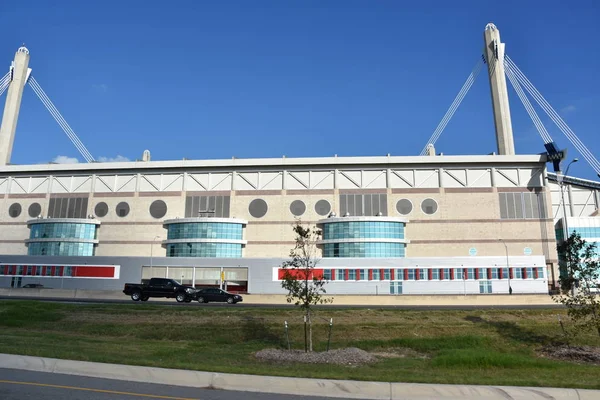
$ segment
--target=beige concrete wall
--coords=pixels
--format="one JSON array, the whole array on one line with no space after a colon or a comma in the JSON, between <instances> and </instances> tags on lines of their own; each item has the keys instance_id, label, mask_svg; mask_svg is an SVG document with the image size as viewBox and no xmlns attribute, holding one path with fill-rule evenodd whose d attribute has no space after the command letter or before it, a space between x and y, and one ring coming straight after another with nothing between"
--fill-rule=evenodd
<instances>
[{"instance_id":1,"label":"beige concrete wall","mask_svg":"<svg viewBox=\"0 0 600 400\"><path fill-rule=\"evenodd\" d=\"M549 260L557 260L552 221L526 220L501 220L499 214L499 199L496 189L442 189L376 190L388 194L388 215L401 216L396 209L397 200L407 198L413 203L413 211L407 216L406 238L410 240L407 255L411 257L454 256L466 256L471 247L476 247L479 256L502 255L506 252L497 238L506 239L509 254L522 255L524 247L532 248L534 255L545 254ZM103 223L99 229L97 255L146 256L150 255L150 244L157 235L161 238L155 242L154 251L155 256L165 255L165 249L159 245L160 240L166 239L166 231L162 224L163 220L184 217L186 192L144 193L118 193L96 194L89 199L87 214L93 214L96 203L105 202L109 208L108 216L98 219ZM300 217L303 222L313 224L324 217L315 213L314 206L317 201L323 199L330 203L333 211L339 214L339 190L287 190L270 190L266 191L243 191L231 192L230 216L248 220L244 238L249 242L243 253L245 257L286 257L293 245L294 235L292 228L294 218L289 209L292 200L302 200L306 205L306 212ZM25 223L29 219L28 206L35 202L41 203L43 216L47 214L48 196L33 196L3 196L0 200L0 219L5 224L0 227L0 252L6 254L26 254L26 247L21 243L14 243L28 238L29 231ZM258 197L264 199L268 205L268 212L263 218L255 218L250 215L248 209L250 202ZM168 210L165 218L155 219L149 213L150 203L159 198L167 203ZM421 209L421 202L429 197L438 203L438 211L432 215L425 214ZM125 217L117 217L115 210L116 204L124 201L130 205L130 213ZM22 205L21 215L17 218L9 218L7 209L14 201ZM549 213L552 206L547 201Z\"/></svg>"}]
</instances>

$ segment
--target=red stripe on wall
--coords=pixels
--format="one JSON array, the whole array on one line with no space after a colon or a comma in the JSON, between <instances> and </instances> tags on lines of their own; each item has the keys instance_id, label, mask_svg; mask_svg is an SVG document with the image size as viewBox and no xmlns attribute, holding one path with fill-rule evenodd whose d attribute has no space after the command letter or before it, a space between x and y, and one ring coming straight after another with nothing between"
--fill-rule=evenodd
<instances>
[{"instance_id":1,"label":"red stripe on wall","mask_svg":"<svg viewBox=\"0 0 600 400\"><path fill-rule=\"evenodd\" d=\"M395 280L395 271L394 269L390 269L390 277L392 281Z\"/></svg>"},{"instance_id":2,"label":"red stripe on wall","mask_svg":"<svg viewBox=\"0 0 600 400\"><path fill-rule=\"evenodd\" d=\"M108 278L113 278L115 274L115 267L106 267L84 266L77 266L72 268L72 272L74 277L85 277Z\"/></svg>"},{"instance_id":3,"label":"red stripe on wall","mask_svg":"<svg viewBox=\"0 0 600 400\"><path fill-rule=\"evenodd\" d=\"M450 280L454 280L455 279L454 272L454 268L451 268L450 271Z\"/></svg>"},{"instance_id":4,"label":"red stripe on wall","mask_svg":"<svg viewBox=\"0 0 600 400\"><path fill-rule=\"evenodd\" d=\"M370 269L368 271L368 279L369 281L373 280L373 271L374 270Z\"/></svg>"}]
</instances>

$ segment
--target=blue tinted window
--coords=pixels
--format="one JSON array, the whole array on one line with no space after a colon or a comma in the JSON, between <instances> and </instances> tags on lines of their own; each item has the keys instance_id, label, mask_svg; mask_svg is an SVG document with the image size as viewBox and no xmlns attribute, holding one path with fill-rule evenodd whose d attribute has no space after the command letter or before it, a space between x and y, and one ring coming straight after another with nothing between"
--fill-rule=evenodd
<instances>
[{"instance_id":1,"label":"blue tinted window","mask_svg":"<svg viewBox=\"0 0 600 400\"><path fill-rule=\"evenodd\" d=\"M404 239L404 230L405 224L401 222L356 221L346 222L325 223L323 229L323 239L328 240L362 238L376 239L377 238L400 239Z\"/></svg>"},{"instance_id":2,"label":"blue tinted window","mask_svg":"<svg viewBox=\"0 0 600 400\"><path fill-rule=\"evenodd\" d=\"M242 256L242 244L224 243L176 243L167 245L167 257L204 257L227 258L238 258Z\"/></svg>"},{"instance_id":3,"label":"blue tinted window","mask_svg":"<svg viewBox=\"0 0 600 400\"><path fill-rule=\"evenodd\" d=\"M399 243L357 242L351 242L349 243L329 243L323 245L324 257L349 257L372 258L405 257L405 243Z\"/></svg>"},{"instance_id":4,"label":"blue tinted window","mask_svg":"<svg viewBox=\"0 0 600 400\"><path fill-rule=\"evenodd\" d=\"M242 235L243 225L235 223L209 222L191 222L189 223L178 223L169 225L167 237L169 239L225 239L242 240Z\"/></svg>"},{"instance_id":5,"label":"blue tinted window","mask_svg":"<svg viewBox=\"0 0 600 400\"><path fill-rule=\"evenodd\" d=\"M94 224L68 223L59 222L55 223L43 223L30 225L30 239L63 238L92 240L96 238L96 225Z\"/></svg>"},{"instance_id":6,"label":"blue tinted window","mask_svg":"<svg viewBox=\"0 0 600 400\"><path fill-rule=\"evenodd\" d=\"M60 256L93 256L95 248L93 243L62 242L33 242L28 244L28 255L37 255Z\"/></svg>"}]
</instances>

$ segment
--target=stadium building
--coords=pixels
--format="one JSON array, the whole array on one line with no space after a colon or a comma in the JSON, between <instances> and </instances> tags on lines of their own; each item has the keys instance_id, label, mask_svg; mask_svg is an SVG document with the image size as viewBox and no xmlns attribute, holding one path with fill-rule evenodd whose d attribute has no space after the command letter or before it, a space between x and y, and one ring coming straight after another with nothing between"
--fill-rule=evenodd
<instances>
[{"instance_id":1,"label":"stadium building","mask_svg":"<svg viewBox=\"0 0 600 400\"><path fill-rule=\"evenodd\" d=\"M546 293L555 286L559 275L556 242L567 231L586 229L585 236L600 242L599 183L548 172L546 165L553 154L515 155L503 62L488 63L498 147L498 154L461 156L437 155L431 145L423 156L406 156L152 161L148 152L137 162L29 165L9 164L24 84L31 84L28 49L19 48L10 72L6 104L0 134L0 287L20 287L27 283L42 283L45 287L117 290L126 282L137 282L153 277L169 277L198 287L226 286L228 290L252 293L282 293L280 266L294 244L292 226L297 219L320 228L323 234L318 246L321 258L316 273L329 279L328 294L417 294ZM486 60L502 60L503 54L492 51L494 45L502 45L496 27L488 25L485 32Z\"/></svg>"}]
</instances>

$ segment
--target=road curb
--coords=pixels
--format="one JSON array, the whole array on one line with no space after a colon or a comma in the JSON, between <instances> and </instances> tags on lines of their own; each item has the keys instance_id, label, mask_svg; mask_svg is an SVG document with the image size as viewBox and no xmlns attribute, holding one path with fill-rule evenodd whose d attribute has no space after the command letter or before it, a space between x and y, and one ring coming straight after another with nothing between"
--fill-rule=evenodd
<instances>
[{"instance_id":1,"label":"road curb","mask_svg":"<svg viewBox=\"0 0 600 400\"><path fill-rule=\"evenodd\" d=\"M310 396L383 400L406 400L410 399L425 400L433 399L455 400L474 399L497 400L573 399L584 400L596 400L600 398L600 390L567 389L559 388L540 388L497 386L425 384L356 381L281 377L220 373L89 362L6 354L0 354L0 368L15 369L129 381L201 388Z\"/></svg>"}]
</instances>

